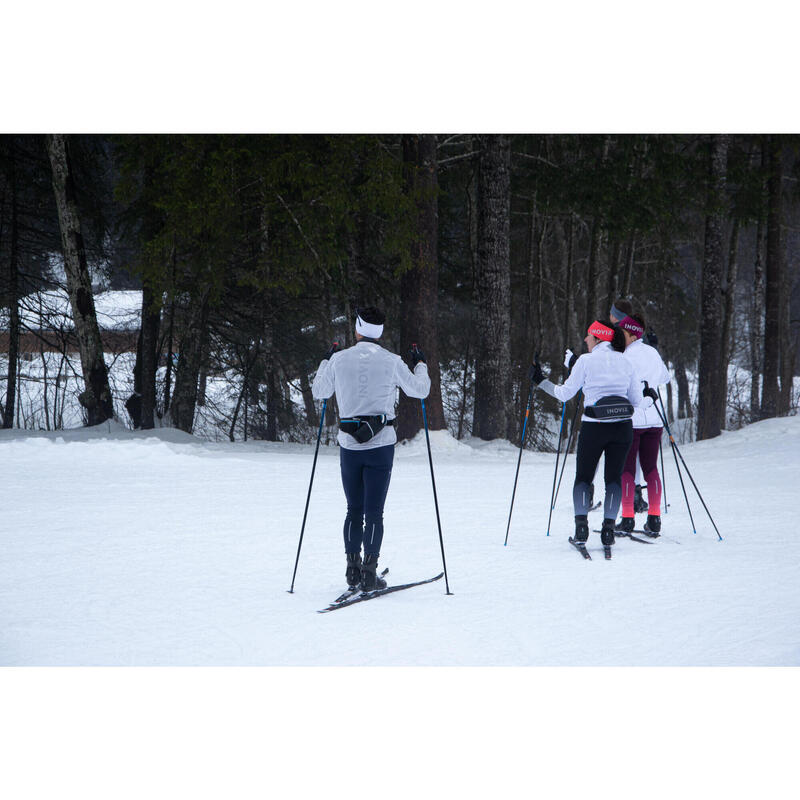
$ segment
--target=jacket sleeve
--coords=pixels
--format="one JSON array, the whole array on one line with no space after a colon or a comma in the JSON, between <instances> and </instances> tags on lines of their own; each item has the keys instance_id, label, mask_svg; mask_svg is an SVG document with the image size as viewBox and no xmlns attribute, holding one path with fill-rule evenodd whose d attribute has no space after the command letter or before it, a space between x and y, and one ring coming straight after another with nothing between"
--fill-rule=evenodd
<instances>
[{"instance_id":1,"label":"jacket sleeve","mask_svg":"<svg viewBox=\"0 0 800 800\"><path fill-rule=\"evenodd\" d=\"M645 398L643 394L644 385L642 381L637 378L636 374L632 369L626 396L634 407L635 408L641 406L651 404L650 398ZM643 402L647 400L647 404Z\"/></svg>"},{"instance_id":2,"label":"jacket sleeve","mask_svg":"<svg viewBox=\"0 0 800 800\"><path fill-rule=\"evenodd\" d=\"M423 362L419 362L415 367L413 372L408 368L401 358L397 356L395 371L395 382L403 391L407 396L422 399L427 397L430 391L431 383L428 373L427 365Z\"/></svg>"},{"instance_id":3,"label":"jacket sleeve","mask_svg":"<svg viewBox=\"0 0 800 800\"><path fill-rule=\"evenodd\" d=\"M562 402L565 402L573 397L582 388L585 381L585 356L581 355L574 365L572 370L566 381L561 385L555 385L549 380L544 380L539 384L539 388Z\"/></svg>"},{"instance_id":4,"label":"jacket sleeve","mask_svg":"<svg viewBox=\"0 0 800 800\"><path fill-rule=\"evenodd\" d=\"M315 399L326 399L332 396L334 392L334 375L335 375L333 362L334 358L333 355L330 359L324 360L320 363L312 385L312 394Z\"/></svg>"}]
</instances>

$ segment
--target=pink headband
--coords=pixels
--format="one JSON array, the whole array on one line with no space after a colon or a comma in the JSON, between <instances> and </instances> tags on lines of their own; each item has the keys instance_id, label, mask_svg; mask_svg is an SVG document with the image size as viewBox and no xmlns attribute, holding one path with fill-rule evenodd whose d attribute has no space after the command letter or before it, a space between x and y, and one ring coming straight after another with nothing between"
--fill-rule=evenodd
<instances>
[{"instance_id":1,"label":"pink headband","mask_svg":"<svg viewBox=\"0 0 800 800\"><path fill-rule=\"evenodd\" d=\"M614 333L613 329L595 320L589 327L587 332L598 339L609 342L612 341Z\"/></svg>"},{"instance_id":2,"label":"pink headband","mask_svg":"<svg viewBox=\"0 0 800 800\"><path fill-rule=\"evenodd\" d=\"M620 327L627 331L638 339L642 337L644 330L643 326L638 322L629 316L626 316L618 323Z\"/></svg>"}]
</instances>

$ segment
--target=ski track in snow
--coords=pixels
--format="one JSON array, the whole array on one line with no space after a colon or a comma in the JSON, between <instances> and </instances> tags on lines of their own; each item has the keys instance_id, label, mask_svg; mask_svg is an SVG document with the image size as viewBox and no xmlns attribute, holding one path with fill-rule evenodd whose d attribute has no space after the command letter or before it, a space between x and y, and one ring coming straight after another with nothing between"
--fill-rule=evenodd
<instances>
[{"instance_id":1,"label":"ski track in snow","mask_svg":"<svg viewBox=\"0 0 800 800\"><path fill-rule=\"evenodd\" d=\"M446 596L444 580L324 615L316 614L342 591L345 565L340 533L345 510L336 447L321 448L294 592L289 592L314 447L262 443L208 444L172 430L136 435L119 426L53 433L0 432L0 481L5 495L0 572L0 665L713 665L800 665L800 588L794 529L785 522L792 511L800 465L800 417L762 422L710 441L680 447L724 538L721 543L687 478L687 488L698 532L693 534L670 451L664 451L669 512L662 517L665 538L649 545L619 539L611 563L603 560L598 533L590 534L591 561L583 561L566 540L573 530L571 497L574 457L569 457L548 539L545 535L555 456L527 451L523 457L508 546L503 546L517 452L509 443L458 443L444 433L431 434L451 597ZM428 578L442 570L425 440L398 447L385 516L386 532L381 561L392 584ZM600 510L589 521L599 528Z\"/></svg>"}]
</instances>

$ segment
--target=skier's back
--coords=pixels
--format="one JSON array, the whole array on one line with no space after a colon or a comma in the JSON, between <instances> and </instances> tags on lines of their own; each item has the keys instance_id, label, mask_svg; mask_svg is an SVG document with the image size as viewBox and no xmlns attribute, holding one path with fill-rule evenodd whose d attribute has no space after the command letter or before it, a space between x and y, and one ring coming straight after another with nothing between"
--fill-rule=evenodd
<instances>
[{"instance_id":1,"label":"skier's back","mask_svg":"<svg viewBox=\"0 0 800 800\"><path fill-rule=\"evenodd\" d=\"M383 510L391 476L396 436L394 425L396 393L398 387L411 397L425 398L430 390L430 380L423 354L417 349L413 355L413 373L400 357L380 346L377 341L383 333L384 314L376 308L357 309L356 326L357 344L337 353L333 348L321 362L312 386L314 398L328 398L335 392L340 415L339 443L342 482L347 501L347 512L343 531L347 562L346 577L348 585L370 590L385 584L376 573L383 536Z\"/></svg>"}]
</instances>

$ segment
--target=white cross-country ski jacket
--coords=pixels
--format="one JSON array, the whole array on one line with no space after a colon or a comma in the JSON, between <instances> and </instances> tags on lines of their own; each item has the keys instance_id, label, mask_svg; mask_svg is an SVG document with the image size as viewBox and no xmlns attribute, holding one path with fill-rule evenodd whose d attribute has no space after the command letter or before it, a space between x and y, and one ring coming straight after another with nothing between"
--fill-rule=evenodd
<instances>
[{"instance_id":1,"label":"white cross-country ski jacket","mask_svg":"<svg viewBox=\"0 0 800 800\"><path fill-rule=\"evenodd\" d=\"M419 362L412 373L400 356L390 352L374 342L359 341L355 346L334 353L330 359L321 362L312 385L312 395L318 399L328 398L335 392L341 418L384 414L390 419L394 418L398 387L412 398L427 398L431 384L426 363ZM337 438L341 447L354 450L368 449L395 444L397 440L394 426L386 426L370 440L362 444L349 434L340 430Z\"/></svg>"},{"instance_id":2,"label":"white cross-country ski jacket","mask_svg":"<svg viewBox=\"0 0 800 800\"><path fill-rule=\"evenodd\" d=\"M644 389L645 380L652 389L670 382L670 374L660 355L657 350L640 339L631 343L624 352L624 356L631 364L640 387ZM663 423L656 409L653 408L655 402L649 397L643 397L641 404L636 408L632 419L634 428L662 427Z\"/></svg>"},{"instance_id":3,"label":"white cross-country ski jacket","mask_svg":"<svg viewBox=\"0 0 800 800\"><path fill-rule=\"evenodd\" d=\"M602 341L597 344L591 352L583 354L577 359L567 380L561 385L556 385L548 380L542 381L538 387L564 403L573 397L580 389L584 392L584 406L594 405L601 397L612 396L625 396L635 408L642 402L642 394L643 384L637 383L631 363L626 360L623 354L614 350L609 342ZM584 414L581 421L605 423L617 421L613 419L597 419L589 417Z\"/></svg>"}]
</instances>

